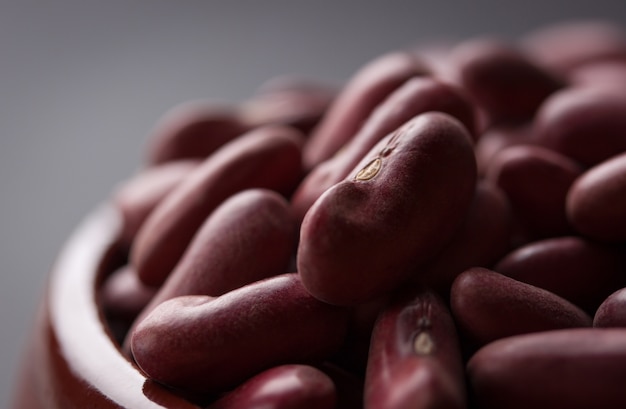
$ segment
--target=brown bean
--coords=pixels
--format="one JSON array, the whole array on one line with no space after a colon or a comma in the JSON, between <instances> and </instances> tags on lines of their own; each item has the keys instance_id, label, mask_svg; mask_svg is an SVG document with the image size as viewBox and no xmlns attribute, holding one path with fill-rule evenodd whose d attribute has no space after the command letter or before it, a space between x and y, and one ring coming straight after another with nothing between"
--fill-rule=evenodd
<instances>
[{"instance_id":1,"label":"brown bean","mask_svg":"<svg viewBox=\"0 0 626 409\"><path fill-rule=\"evenodd\" d=\"M165 162L183 159L202 159L208 156L223 145L251 129L244 123L235 108L206 101L190 101L175 107L168 111L156 125L150 136L147 149L147 164L153 165Z\"/></svg>"},{"instance_id":2,"label":"brown bean","mask_svg":"<svg viewBox=\"0 0 626 409\"><path fill-rule=\"evenodd\" d=\"M473 194L476 178L476 167L471 140L466 130L458 121L446 114L432 112L419 115L385 138L370 152L346 179L325 192L315 203L306 215L302 224L297 259L297 267L306 288L315 296L329 303L354 305L378 298L407 280L413 268L436 255L452 237L466 213Z\"/></svg>"},{"instance_id":3,"label":"brown bean","mask_svg":"<svg viewBox=\"0 0 626 409\"><path fill-rule=\"evenodd\" d=\"M607 21L595 20L576 20L557 24L553 24L534 30L522 38L521 43L525 50L539 63L554 70L567 73L586 64L599 61L626 58L626 40L622 28Z\"/></svg>"},{"instance_id":4,"label":"brown bean","mask_svg":"<svg viewBox=\"0 0 626 409\"><path fill-rule=\"evenodd\" d=\"M487 112L491 123L516 122L531 119L542 101L551 94L564 86L564 80L534 64L532 60L512 46L496 40L487 38L479 38L462 42L452 50L450 58L455 69L457 80L468 92L473 99Z\"/></svg>"},{"instance_id":5,"label":"brown bean","mask_svg":"<svg viewBox=\"0 0 626 409\"><path fill-rule=\"evenodd\" d=\"M250 377L266 369L283 364L317 362L329 357L340 345L344 336L347 316L346 310L320 302L310 295L303 287L297 274L286 274L260 281L234 290L215 299L205 296L182 296L167 301L161 304L139 324L133 333L131 342L133 357L141 369L152 379L175 388L201 393L211 393L225 391L236 386Z\"/></svg>"},{"instance_id":6,"label":"brown bean","mask_svg":"<svg viewBox=\"0 0 626 409\"><path fill-rule=\"evenodd\" d=\"M230 409L253 408L276 409L335 409L336 395L335 387L331 379L321 371L313 367L304 365L283 365L266 370L244 382L235 389L208 406L208 409Z\"/></svg>"},{"instance_id":7,"label":"brown bean","mask_svg":"<svg viewBox=\"0 0 626 409\"><path fill-rule=\"evenodd\" d=\"M625 280L624 265L624 256L620 254L619 249L590 241L580 237L568 236L545 239L533 242L514 250L497 263L493 270L515 279L544 289L554 293L582 308L586 311L592 313L606 297L614 291L623 286Z\"/></svg>"},{"instance_id":8,"label":"brown bean","mask_svg":"<svg viewBox=\"0 0 626 409\"><path fill-rule=\"evenodd\" d=\"M626 207L626 153L622 153L595 166L588 170L575 181L567 196L567 215L573 226L582 234L594 239L612 242L620 242L626 240L626 215L624 211Z\"/></svg>"},{"instance_id":9,"label":"brown bean","mask_svg":"<svg viewBox=\"0 0 626 409\"><path fill-rule=\"evenodd\" d=\"M475 139L477 139L475 112L470 102L461 90L433 78L424 76L410 79L394 91L383 101L377 106L352 139L346 142L342 149L333 156L317 166L310 172L297 189L292 199L293 207L297 217L301 220L306 212L322 193L333 185L344 179L361 160L383 137L392 132L415 116L428 111L436 111L448 113L463 123Z\"/></svg>"},{"instance_id":10,"label":"brown bean","mask_svg":"<svg viewBox=\"0 0 626 409\"><path fill-rule=\"evenodd\" d=\"M442 300L432 292L424 291L411 296L400 297L383 311L376 323L372 337L365 384L365 408L407 409L446 408L465 408L466 395L462 361L455 327L449 311Z\"/></svg>"},{"instance_id":11,"label":"brown bean","mask_svg":"<svg viewBox=\"0 0 626 409\"><path fill-rule=\"evenodd\" d=\"M143 170L120 186L113 194L113 202L120 211L122 218L122 229L120 235L120 239L125 246L130 246L137 232L147 217L162 200L194 169L198 166L199 161L191 160L180 160L166 163Z\"/></svg>"},{"instance_id":12,"label":"brown bean","mask_svg":"<svg viewBox=\"0 0 626 409\"><path fill-rule=\"evenodd\" d=\"M486 181L480 181L477 185L469 210L461 227L455 234L452 240L438 256L425 267L420 267L421 271L417 280L437 289L441 294L447 297L451 285L456 276L472 266L490 266L502 257L508 251L511 232L511 210L507 199L503 192L496 186Z\"/></svg>"},{"instance_id":13,"label":"brown bean","mask_svg":"<svg viewBox=\"0 0 626 409\"><path fill-rule=\"evenodd\" d=\"M558 153L539 146L522 145L505 148L493 157L486 171L485 178L501 188L507 196L515 217L524 229L527 237L532 239L565 235L573 233L573 229L570 224L566 215L566 197L570 187L574 181L583 171L582 167L574 161Z\"/></svg>"},{"instance_id":14,"label":"brown bean","mask_svg":"<svg viewBox=\"0 0 626 409\"><path fill-rule=\"evenodd\" d=\"M408 52L397 51L388 53L375 59L364 66L357 72L353 76L341 91L318 126L308 140L303 153L303 160L304 166L307 171L329 158L343 146L357 132L361 125L379 103L411 77L424 74L426 70L421 62Z\"/></svg>"},{"instance_id":15,"label":"brown bean","mask_svg":"<svg viewBox=\"0 0 626 409\"><path fill-rule=\"evenodd\" d=\"M623 288L616 291L605 299L598 308L594 316L593 325L595 327L626 327L626 288Z\"/></svg>"},{"instance_id":16,"label":"brown bean","mask_svg":"<svg viewBox=\"0 0 626 409\"><path fill-rule=\"evenodd\" d=\"M592 166L626 150L626 96L622 93L606 88L581 86L566 88L552 95L543 103L536 116L534 127L534 132L539 143L571 158L586 166Z\"/></svg>"},{"instance_id":17,"label":"brown bean","mask_svg":"<svg viewBox=\"0 0 626 409\"><path fill-rule=\"evenodd\" d=\"M588 314L568 301L548 291L516 280L484 268L471 268L459 275L454 282L451 289L451 308L455 321L464 335L473 346L480 347L492 341L509 336L556 329L580 327L591 327L592 319Z\"/></svg>"},{"instance_id":18,"label":"brown bean","mask_svg":"<svg viewBox=\"0 0 626 409\"><path fill-rule=\"evenodd\" d=\"M227 144L208 158L174 191L158 206L146 221L138 233L131 250L131 263L136 269L142 281L150 285L157 286L163 283L180 258L197 230L209 214L228 197L242 190L255 187L286 191L293 189L300 178L301 166L301 148L302 134L293 129L275 126L270 126L257 129Z\"/></svg>"},{"instance_id":19,"label":"brown bean","mask_svg":"<svg viewBox=\"0 0 626 409\"><path fill-rule=\"evenodd\" d=\"M559 330L509 337L486 345L471 358L467 366L469 381L479 407L486 409L515 409L540 408L563 409L610 409L626 407L626 395L623 390L626 379L626 329L615 329L580 328Z\"/></svg>"}]
</instances>

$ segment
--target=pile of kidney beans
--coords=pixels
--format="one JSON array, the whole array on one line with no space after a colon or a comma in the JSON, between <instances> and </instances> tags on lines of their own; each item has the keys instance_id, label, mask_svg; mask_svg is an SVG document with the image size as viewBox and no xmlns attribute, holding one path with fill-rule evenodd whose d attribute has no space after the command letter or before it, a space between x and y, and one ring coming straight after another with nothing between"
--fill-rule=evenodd
<instances>
[{"instance_id":1,"label":"pile of kidney beans","mask_svg":"<svg viewBox=\"0 0 626 409\"><path fill-rule=\"evenodd\" d=\"M264 84L250 99L237 105L195 100L166 113L149 139L144 167L111 195L124 221L119 241L128 249L128 264L110 274L99 289L102 308L122 350L147 377L207 408L586 408L625 408L626 400L626 37L620 27L607 22L587 21L554 25L536 30L513 42L491 37L475 38L453 44L398 50L378 57L361 68L340 88L298 77L281 77Z\"/></svg>"}]
</instances>

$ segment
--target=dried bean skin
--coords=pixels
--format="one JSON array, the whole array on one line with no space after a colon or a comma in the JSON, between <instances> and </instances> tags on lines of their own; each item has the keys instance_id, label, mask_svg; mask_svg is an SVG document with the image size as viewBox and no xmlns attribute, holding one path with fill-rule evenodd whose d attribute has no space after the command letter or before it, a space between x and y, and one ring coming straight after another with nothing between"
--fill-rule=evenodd
<instances>
[{"instance_id":1,"label":"dried bean skin","mask_svg":"<svg viewBox=\"0 0 626 409\"><path fill-rule=\"evenodd\" d=\"M155 127L149 140L147 151L147 165L156 165L161 163L183 159L202 159L208 156L226 143L249 131L250 127L242 121L236 109L206 101L192 101L175 107L165 114Z\"/></svg>"},{"instance_id":2,"label":"dried bean skin","mask_svg":"<svg viewBox=\"0 0 626 409\"><path fill-rule=\"evenodd\" d=\"M336 395L335 386L329 377L314 367L303 365L283 365L262 372L246 381L210 405L207 409L230 409L253 408L276 409L331 409L335 408Z\"/></svg>"},{"instance_id":3,"label":"dried bean skin","mask_svg":"<svg viewBox=\"0 0 626 409\"><path fill-rule=\"evenodd\" d=\"M514 122L531 119L538 107L546 97L564 86L564 81L551 73L534 64L531 59L510 45L491 39L483 38L466 41L460 44L451 51L451 58L456 70L457 80L469 93L474 100L487 112L491 123Z\"/></svg>"},{"instance_id":4,"label":"dried bean skin","mask_svg":"<svg viewBox=\"0 0 626 409\"><path fill-rule=\"evenodd\" d=\"M605 299L602 304L598 308L594 316L593 325L595 327L626 327L626 288L618 290Z\"/></svg>"},{"instance_id":5,"label":"dried bean skin","mask_svg":"<svg viewBox=\"0 0 626 409\"><path fill-rule=\"evenodd\" d=\"M558 153L539 146L521 145L503 149L493 158L486 171L485 178L498 186L506 193L518 223L522 225L528 237L535 238L561 236L573 233L566 214L566 198L570 187L583 170L578 163Z\"/></svg>"},{"instance_id":6,"label":"dried bean skin","mask_svg":"<svg viewBox=\"0 0 626 409\"><path fill-rule=\"evenodd\" d=\"M198 166L199 161L191 160L179 160L165 163L142 170L134 177L123 184L114 192L113 201L116 207L120 210L123 220L122 230L120 234L120 239L125 245L130 246L137 232L152 210L194 169Z\"/></svg>"},{"instance_id":7,"label":"dried bean skin","mask_svg":"<svg viewBox=\"0 0 626 409\"><path fill-rule=\"evenodd\" d=\"M450 239L460 225L472 198L476 180L476 166L470 137L462 125L447 114L431 112L417 116L395 132L381 140L346 179L328 190L318 199L307 213L302 223L297 258L297 267L304 285L315 297L332 304L355 305L381 297L407 279L413 268L434 256Z\"/></svg>"},{"instance_id":8,"label":"dried bean skin","mask_svg":"<svg viewBox=\"0 0 626 409\"><path fill-rule=\"evenodd\" d=\"M626 150L626 95L607 88L579 86L567 88L553 94L543 103L537 113L534 125L535 136L540 144L565 155L577 161L587 167L593 166L605 160Z\"/></svg>"},{"instance_id":9,"label":"dried bean skin","mask_svg":"<svg viewBox=\"0 0 626 409\"><path fill-rule=\"evenodd\" d=\"M551 331L515 336L493 342L480 349L468 362L467 373L479 407L486 409L550 408L555 409L613 409L626 407L626 394L624 388L626 381L626 329L577 328Z\"/></svg>"},{"instance_id":10,"label":"dried bean skin","mask_svg":"<svg viewBox=\"0 0 626 409\"><path fill-rule=\"evenodd\" d=\"M492 341L509 336L564 328L591 327L592 318L581 309L562 298L548 291L515 280L487 269L476 267L467 270L457 277L452 286L450 299L453 316L460 329L475 346L482 346Z\"/></svg>"},{"instance_id":11,"label":"dried bean skin","mask_svg":"<svg viewBox=\"0 0 626 409\"><path fill-rule=\"evenodd\" d=\"M620 255L619 249L574 236L561 237L538 240L513 250L495 265L494 270L517 280L545 289L562 297L587 311L592 313L606 297L616 290L624 286L625 277L624 268L624 254Z\"/></svg>"},{"instance_id":12,"label":"dried bean skin","mask_svg":"<svg viewBox=\"0 0 626 409\"><path fill-rule=\"evenodd\" d=\"M442 299L430 291L422 291L412 296L399 297L381 313L374 328L366 375L364 400L366 409L375 409L465 408L465 382L463 376L463 366L456 331L450 313Z\"/></svg>"},{"instance_id":13,"label":"dried bean skin","mask_svg":"<svg viewBox=\"0 0 626 409\"><path fill-rule=\"evenodd\" d=\"M567 214L572 224L581 234L594 239L611 242L620 242L626 240L626 215L624 211L626 207L626 153L622 153L595 166L588 170L575 181L567 196Z\"/></svg>"},{"instance_id":14,"label":"dried bean skin","mask_svg":"<svg viewBox=\"0 0 626 409\"><path fill-rule=\"evenodd\" d=\"M150 285L157 286L163 283L168 275L177 263L197 230L209 214L228 197L242 190L250 188L266 188L282 192L293 189L300 178L301 166L301 150L302 136L300 132L290 128L275 126L269 126L257 129L229 143L208 158L152 212L140 230L131 250L131 263L136 269L142 281Z\"/></svg>"},{"instance_id":15,"label":"dried bean skin","mask_svg":"<svg viewBox=\"0 0 626 409\"><path fill-rule=\"evenodd\" d=\"M229 390L261 371L282 364L315 362L328 358L340 345L344 337L347 315L344 309L328 305L317 300L304 289L297 274L290 273L259 281L232 291L214 299L207 296L183 296L166 301L153 310L136 328L132 335L131 346L134 359L149 378L172 387L197 393L215 393Z\"/></svg>"},{"instance_id":16,"label":"dried bean skin","mask_svg":"<svg viewBox=\"0 0 626 409\"><path fill-rule=\"evenodd\" d=\"M344 179L361 160L382 138L395 130L415 116L428 111L435 111L447 113L461 121L472 135L477 140L476 123L476 114L467 96L459 89L431 77L421 76L409 79L394 91L376 107L353 137L335 155L321 163L310 172L297 189L292 199L293 208L300 220L318 197L327 189Z\"/></svg>"},{"instance_id":17,"label":"dried bean skin","mask_svg":"<svg viewBox=\"0 0 626 409\"><path fill-rule=\"evenodd\" d=\"M331 157L350 139L356 134L364 120L368 117L378 104L410 78L427 73L422 63L409 53L401 51L387 53L369 62L354 74L328 109L326 114L308 140L303 153L303 163L306 170L310 170L318 164Z\"/></svg>"},{"instance_id":18,"label":"dried bean skin","mask_svg":"<svg viewBox=\"0 0 626 409\"><path fill-rule=\"evenodd\" d=\"M286 200L276 192L264 189L248 189L234 195L223 202L207 219L200 228L176 266L148 305L144 309L136 321L139 322L161 303L174 297L186 295L207 295L216 297L247 284L272 276L283 274L287 271L291 255L296 245L297 227Z\"/></svg>"},{"instance_id":19,"label":"dried bean skin","mask_svg":"<svg viewBox=\"0 0 626 409\"><path fill-rule=\"evenodd\" d=\"M490 266L506 254L509 247L509 238L511 234L511 210L507 199L501 189L484 180L477 184L475 193L468 212L463 224L452 240L438 256L425 267L419 267L423 272L416 277L418 282L425 282L447 298L452 283L459 274L473 266Z\"/></svg>"}]
</instances>

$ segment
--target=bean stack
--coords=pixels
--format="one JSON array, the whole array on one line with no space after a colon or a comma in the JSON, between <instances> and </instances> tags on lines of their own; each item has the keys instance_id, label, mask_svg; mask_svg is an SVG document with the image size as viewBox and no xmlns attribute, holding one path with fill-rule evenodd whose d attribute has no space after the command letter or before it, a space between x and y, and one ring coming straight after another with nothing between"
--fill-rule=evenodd
<instances>
[{"instance_id":1,"label":"bean stack","mask_svg":"<svg viewBox=\"0 0 626 409\"><path fill-rule=\"evenodd\" d=\"M195 101L176 107L159 121L149 139L142 168L110 197L124 220L118 241L128 255L127 264L107 276L99 289L100 307L120 349L149 378L206 408L368 408L372 409L401 408L626 408L626 81L626 37L621 28L605 21L563 23L538 29L513 42L486 36L452 44L395 50L370 61L340 87L297 77L280 77L266 83L246 101L236 104Z\"/></svg>"}]
</instances>

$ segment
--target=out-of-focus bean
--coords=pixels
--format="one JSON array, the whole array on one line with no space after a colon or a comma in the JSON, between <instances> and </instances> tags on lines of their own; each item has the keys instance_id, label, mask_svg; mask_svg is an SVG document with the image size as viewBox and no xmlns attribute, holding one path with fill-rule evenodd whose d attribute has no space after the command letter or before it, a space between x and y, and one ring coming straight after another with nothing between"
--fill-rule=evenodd
<instances>
[{"instance_id":1,"label":"out-of-focus bean","mask_svg":"<svg viewBox=\"0 0 626 409\"><path fill-rule=\"evenodd\" d=\"M522 46L534 60L543 65L559 72L567 73L586 64L605 60L626 59L626 38L622 29L616 25L606 21L594 20L575 20L558 24L554 24L534 30L521 39Z\"/></svg>"},{"instance_id":2,"label":"out-of-focus bean","mask_svg":"<svg viewBox=\"0 0 626 409\"><path fill-rule=\"evenodd\" d=\"M183 159L202 159L208 156L223 145L251 129L243 122L236 108L206 101L191 101L175 107L165 114L155 127L150 136L147 149L147 164L153 165L165 162Z\"/></svg>"},{"instance_id":3,"label":"out-of-focus bean","mask_svg":"<svg viewBox=\"0 0 626 409\"><path fill-rule=\"evenodd\" d=\"M308 135L319 122L334 99L337 91L328 85L297 77L277 77L262 85L258 93L240 107L241 119L252 128L270 124L287 125L295 128Z\"/></svg>"},{"instance_id":4,"label":"out-of-focus bean","mask_svg":"<svg viewBox=\"0 0 626 409\"><path fill-rule=\"evenodd\" d=\"M494 156L502 150L510 146L523 145L529 145L534 143L534 139L532 136L532 125L529 123L524 123L520 124L505 124L493 126L485 131L481 136L476 145L475 150L477 162L478 172L480 176L484 176L489 165Z\"/></svg>"},{"instance_id":5,"label":"out-of-focus bean","mask_svg":"<svg viewBox=\"0 0 626 409\"><path fill-rule=\"evenodd\" d=\"M490 119L489 123L517 122L531 119L542 101L551 94L564 86L564 80L541 68L534 64L532 60L513 47L497 40L486 38L479 38L466 41L461 43L451 51L450 59L456 73L456 80L468 91L470 95L487 113Z\"/></svg>"},{"instance_id":6,"label":"out-of-focus bean","mask_svg":"<svg viewBox=\"0 0 626 409\"><path fill-rule=\"evenodd\" d=\"M538 143L563 154L577 161L586 166L592 166L626 150L626 95L608 88L579 86L567 88L552 95L544 102L537 113L534 125L534 130Z\"/></svg>"},{"instance_id":7,"label":"out-of-focus bean","mask_svg":"<svg viewBox=\"0 0 626 409\"><path fill-rule=\"evenodd\" d=\"M306 212L319 196L330 187L344 179L362 159L382 138L395 130L415 116L428 111L437 111L449 114L463 123L476 140L477 138L475 112L470 102L461 90L432 78L423 76L409 79L378 105L352 139L346 142L343 148L332 157L318 165L310 172L297 189L292 199L292 205L297 216L301 221Z\"/></svg>"},{"instance_id":8,"label":"out-of-focus bean","mask_svg":"<svg viewBox=\"0 0 626 409\"><path fill-rule=\"evenodd\" d=\"M120 212L123 220L120 238L123 245L130 246L137 232L147 217L160 202L194 169L198 166L199 161L191 160L181 160L166 163L140 171L137 175L123 184L114 192L113 201Z\"/></svg>"},{"instance_id":9,"label":"out-of-focus bean","mask_svg":"<svg viewBox=\"0 0 626 409\"><path fill-rule=\"evenodd\" d=\"M131 348L134 359L141 369L152 379L172 387L193 392L208 394L227 391L260 372L275 366L291 363L314 363L328 358L339 346L344 339L347 316L346 310L323 303L311 296L303 287L297 274L286 274L267 279L236 289L215 299L205 296L182 296L163 302L140 323L132 334Z\"/></svg>"},{"instance_id":10,"label":"out-of-focus bean","mask_svg":"<svg viewBox=\"0 0 626 409\"><path fill-rule=\"evenodd\" d=\"M233 409L252 408L275 409L335 409L336 395L335 387L331 379L321 371L313 367L304 365L283 365L266 370L246 381L210 405L207 409Z\"/></svg>"},{"instance_id":11,"label":"out-of-focus bean","mask_svg":"<svg viewBox=\"0 0 626 409\"><path fill-rule=\"evenodd\" d=\"M610 409L626 407L626 394L623 389L626 378L626 329L576 328L521 335L502 339L486 345L471 358L467 366L467 372L478 406L485 409L517 409L540 408L563 409Z\"/></svg>"},{"instance_id":12,"label":"out-of-focus bean","mask_svg":"<svg viewBox=\"0 0 626 409\"><path fill-rule=\"evenodd\" d=\"M567 196L567 214L570 221L577 230L584 235L598 240L620 242L626 240L626 152L603 162L588 170L575 181Z\"/></svg>"},{"instance_id":13,"label":"out-of-focus bean","mask_svg":"<svg viewBox=\"0 0 626 409\"><path fill-rule=\"evenodd\" d=\"M477 267L469 269L459 275L452 285L450 298L452 311L455 321L464 335L474 346L479 347L495 340L509 336L564 328L591 327L592 318L578 307L566 300L548 291L513 279L487 269Z\"/></svg>"},{"instance_id":14,"label":"out-of-focus bean","mask_svg":"<svg viewBox=\"0 0 626 409\"><path fill-rule=\"evenodd\" d=\"M463 365L455 326L444 301L430 291L423 291L411 296L399 297L381 313L373 331L365 383L364 408L369 409L385 408L390 409L465 408L466 397Z\"/></svg>"},{"instance_id":15,"label":"out-of-focus bean","mask_svg":"<svg viewBox=\"0 0 626 409\"><path fill-rule=\"evenodd\" d=\"M115 339L119 342L121 342L132 323L154 296L157 290L142 283L133 268L127 265L118 269L106 278L99 291L98 295L101 308L108 320Z\"/></svg>"},{"instance_id":16,"label":"out-of-focus bean","mask_svg":"<svg viewBox=\"0 0 626 409\"><path fill-rule=\"evenodd\" d=\"M518 224L524 228L527 237L534 238L552 237L571 234L573 230L566 215L566 199L570 186L583 170L579 164L565 156L542 147L526 145L519 145L505 148L494 156L486 171L485 178L501 188L507 196Z\"/></svg>"},{"instance_id":17,"label":"out-of-focus bean","mask_svg":"<svg viewBox=\"0 0 626 409\"><path fill-rule=\"evenodd\" d=\"M545 289L562 297L592 314L604 299L615 290L624 286L626 276L624 268L624 256L617 248L593 242L580 237L566 236L539 240L518 248L511 252L496 264L494 270L517 280Z\"/></svg>"},{"instance_id":18,"label":"out-of-focus bean","mask_svg":"<svg viewBox=\"0 0 626 409\"><path fill-rule=\"evenodd\" d=\"M455 234L454 238L436 258L425 267L420 267L417 281L428 284L439 291L439 293L447 297L451 285L456 276L472 266L490 266L498 260L508 251L511 232L511 210L507 199L503 192L496 186L486 181L480 181L477 185L475 193L463 225Z\"/></svg>"},{"instance_id":19,"label":"out-of-focus bean","mask_svg":"<svg viewBox=\"0 0 626 409\"><path fill-rule=\"evenodd\" d=\"M573 71L570 76L572 83L583 86L592 87L600 87L610 89L619 89L626 90L626 57L623 61L607 61L587 64Z\"/></svg>"},{"instance_id":20,"label":"out-of-focus bean","mask_svg":"<svg viewBox=\"0 0 626 409\"><path fill-rule=\"evenodd\" d=\"M354 305L375 299L392 290L406 280L416 266L435 256L452 237L455 231L459 227L471 201L476 181L476 167L471 138L461 123L446 114L430 112L417 116L393 133L381 140L346 179L328 190L316 201L304 218L301 229L297 260L298 271L306 288L316 297L332 304Z\"/></svg>"},{"instance_id":21,"label":"out-of-focus bean","mask_svg":"<svg viewBox=\"0 0 626 409\"><path fill-rule=\"evenodd\" d=\"M302 137L301 133L291 128L275 126L270 126L257 129L225 145L208 158L153 211L139 231L131 250L131 261L143 282L155 286L162 284L179 260L197 230L209 214L228 197L244 189L259 187L285 192L293 189L301 176L301 151Z\"/></svg>"},{"instance_id":22,"label":"out-of-focus bean","mask_svg":"<svg viewBox=\"0 0 626 409\"><path fill-rule=\"evenodd\" d=\"M604 300L602 304L598 308L594 316L593 323L593 327L626 327L626 288L621 289L616 291Z\"/></svg>"},{"instance_id":23,"label":"out-of-focus bean","mask_svg":"<svg viewBox=\"0 0 626 409\"><path fill-rule=\"evenodd\" d=\"M304 166L307 171L334 155L344 144L356 134L362 124L380 102L411 77L426 74L426 68L410 53L398 51L386 54L370 62L363 67L350 79L329 108L327 113L313 132L306 144L303 154L303 160Z\"/></svg>"}]
</instances>

